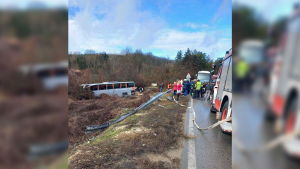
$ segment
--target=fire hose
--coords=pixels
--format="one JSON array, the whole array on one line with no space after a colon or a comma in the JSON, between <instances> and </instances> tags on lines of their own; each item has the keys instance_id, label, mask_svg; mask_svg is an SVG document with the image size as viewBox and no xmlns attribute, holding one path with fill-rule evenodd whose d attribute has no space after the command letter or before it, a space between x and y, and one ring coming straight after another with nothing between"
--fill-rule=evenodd
<instances>
[{"instance_id":1,"label":"fire hose","mask_svg":"<svg viewBox=\"0 0 300 169\"><path fill-rule=\"evenodd\" d=\"M287 141L300 135L300 133L295 130L295 131L289 134L284 134L280 135L276 138L270 141L266 144L255 148L250 149L245 147L240 141L237 137L237 136L233 134L233 139L239 149L245 152L260 152L270 150ZM208 127L204 128L200 128L196 122L196 116L195 112L193 108L193 98L191 101L191 107L187 107L192 111L194 116L193 118L193 122L197 129L202 130L208 130L214 128L219 125L223 123L228 121L232 121L232 117L227 118L216 123ZM173 96L175 102L181 106L186 106L177 102Z\"/></svg>"},{"instance_id":2,"label":"fire hose","mask_svg":"<svg viewBox=\"0 0 300 169\"><path fill-rule=\"evenodd\" d=\"M227 118L223 120L219 121L216 123L208 127L204 128L200 128L196 122L196 116L195 112L193 108L193 98L191 101L191 107L187 107L192 110L194 116L193 121L193 122L197 129L202 130L208 130L214 128L219 125L223 123L228 121L232 121L232 117ZM181 104L175 100L174 95L173 97L174 101L181 106L183 107L186 106Z\"/></svg>"}]
</instances>

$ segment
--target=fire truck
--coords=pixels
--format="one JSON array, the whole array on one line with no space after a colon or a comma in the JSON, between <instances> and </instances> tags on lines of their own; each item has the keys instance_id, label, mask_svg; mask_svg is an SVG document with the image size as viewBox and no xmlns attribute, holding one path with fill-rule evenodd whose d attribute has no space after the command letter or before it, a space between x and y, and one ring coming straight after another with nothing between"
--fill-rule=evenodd
<instances>
[{"instance_id":1,"label":"fire truck","mask_svg":"<svg viewBox=\"0 0 300 169\"><path fill-rule=\"evenodd\" d=\"M214 86L215 86L217 79L218 75L212 75L211 78L211 85Z\"/></svg>"},{"instance_id":2,"label":"fire truck","mask_svg":"<svg viewBox=\"0 0 300 169\"><path fill-rule=\"evenodd\" d=\"M211 109L212 111L216 110L217 111L216 118L219 120L223 120L227 118L232 116L232 49L228 50L230 51L227 51L225 56L222 62L222 64L219 68L218 76L216 84L214 87L214 97L212 102ZM232 123L230 122L225 122L221 124L220 125L221 129L223 133L231 134L232 132Z\"/></svg>"},{"instance_id":3,"label":"fire truck","mask_svg":"<svg viewBox=\"0 0 300 169\"><path fill-rule=\"evenodd\" d=\"M284 42L284 49L279 51L278 55L280 55L281 59L274 67L275 75L277 79L271 84L274 89L270 95L272 97L270 106L272 111L276 117L276 125L277 131L287 134L293 133L297 133L298 136L284 142L283 147L287 154L293 157L300 158L300 139L299 135L300 131L300 65L300 47L299 49L300 41L300 9L298 5L288 22Z\"/></svg>"},{"instance_id":4,"label":"fire truck","mask_svg":"<svg viewBox=\"0 0 300 169\"><path fill-rule=\"evenodd\" d=\"M212 96L211 107L210 112L217 112L217 109L214 107L217 94L219 82L220 82L220 73L222 69L222 62L219 66L218 72L215 82L213 86L213 92L212 90L213 95Z\"/></svg>"}]
</instances>

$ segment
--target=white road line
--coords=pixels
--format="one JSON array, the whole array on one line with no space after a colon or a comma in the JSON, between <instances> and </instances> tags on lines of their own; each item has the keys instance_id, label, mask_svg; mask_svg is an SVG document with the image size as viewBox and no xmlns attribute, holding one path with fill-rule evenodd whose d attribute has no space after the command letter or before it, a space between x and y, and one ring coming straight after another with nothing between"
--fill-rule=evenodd
<instances>
[{"instance_id":1,"label":"white road line","mask_svg":"<svg viewBox=\"0 0 300 169\"><path fill-rule=\"evenodd\" d=\"M196 165L195 150L195 141L193 139L189 139L188 142L188 169L196 169ZM194 134L194 130L192 113L191 112L189 115L189 125L188 134L191 136L195 135ZM191 99L191 107L193 107L193 99ZM190 112L193 110L189 109L190 111Z\"/></svg>"}]
</instances>

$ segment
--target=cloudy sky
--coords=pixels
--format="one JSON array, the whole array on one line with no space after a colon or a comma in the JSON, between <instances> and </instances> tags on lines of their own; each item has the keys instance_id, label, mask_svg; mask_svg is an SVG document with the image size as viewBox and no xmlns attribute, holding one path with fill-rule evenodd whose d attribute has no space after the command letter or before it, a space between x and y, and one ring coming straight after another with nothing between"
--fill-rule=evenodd
<instances>
[{"instance_id":1,"label":"cloudy sky","mask_svg":"<svg viewBox=\"0 0 300 169\"><path fill-rule=\"evenodd\" d=\"M299 0L234 0L231 2L246 5L256 10L256 12L260 14L263 18L265 20L271 23L276 21L277 20L281 17L290 16L291 13L293 9L293 6L297 3L299 3Z\"/></svg>"},{"instance_id":2,"label":"cloudy sky","mask_svg":"<svg viewBox=\"0 0 300 169\"><path fill-rule=\"evenodd\" d=\"M100 0L96 1L82 0L69 0L69 52L80 51L83 53L86 49L92 49L97 52L118 53L129 45L133 50L140 49L144 52L152 52L155 56L174 58L179 50L186 51L187 48L194 49L204 52L210 55L212 59L224 56L225 51L231 48L232 32L231 26L232 22L232 7L231 0L135 0Z\"/></svg>"}]
</instances>

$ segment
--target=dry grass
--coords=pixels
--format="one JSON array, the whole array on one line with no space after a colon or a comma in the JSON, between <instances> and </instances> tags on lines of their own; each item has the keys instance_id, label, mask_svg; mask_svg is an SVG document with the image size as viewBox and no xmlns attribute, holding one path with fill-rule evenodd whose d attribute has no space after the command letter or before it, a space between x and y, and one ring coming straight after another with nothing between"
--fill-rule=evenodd
<instances>
[{"instance_id":1,"label":"dry grass","mask_svg":"<svg viewBox=\"0 0 300 169\"><path fill-rule=\"evenodd\" d=\"M86 100L76 101L70 102L68 106L68 128L69 126L68 134L69 148L71 148L86 141L90 137L95 136L99 134L99 132L88 134L86 136L85 132L86 126L91 125L100 125L105 123L120 116L123 113L128 111L124 110L127 109L131 110L139 106L150 98L148 94L140 96L131 96L126 98L122 98L115 96L101 95L101 97L97 99Z\"/></svg>"},{"instance_id":2,"label":"dry grass","mask_svg":"<svg viewBox=\"0 0 300 169\"><path fill-rule=\"evenodd\" d=\"M166 108L161 108L156 105L152 105L140 113L145 113L142 117L137 114L129 117L118 124L112 126L97 136L95 140L89 143L76 147L70 151L69 164L69 168L180 168L180 152L179 157L165 157L171 159L167 161L159 160L154 161L147 157L146 154L159 154L161 155L170 150L181 149L182 147L180 140L185 139L183 117L186 111L186 107L181 107L177 104L168 100L159 101L159 104L167 104ZM147 132L136 132L132 129L140 128L138 127L147 129ZM180 103L187 105L188 101L188 98L182 98Z\"/></svg>"}]
</instances>

